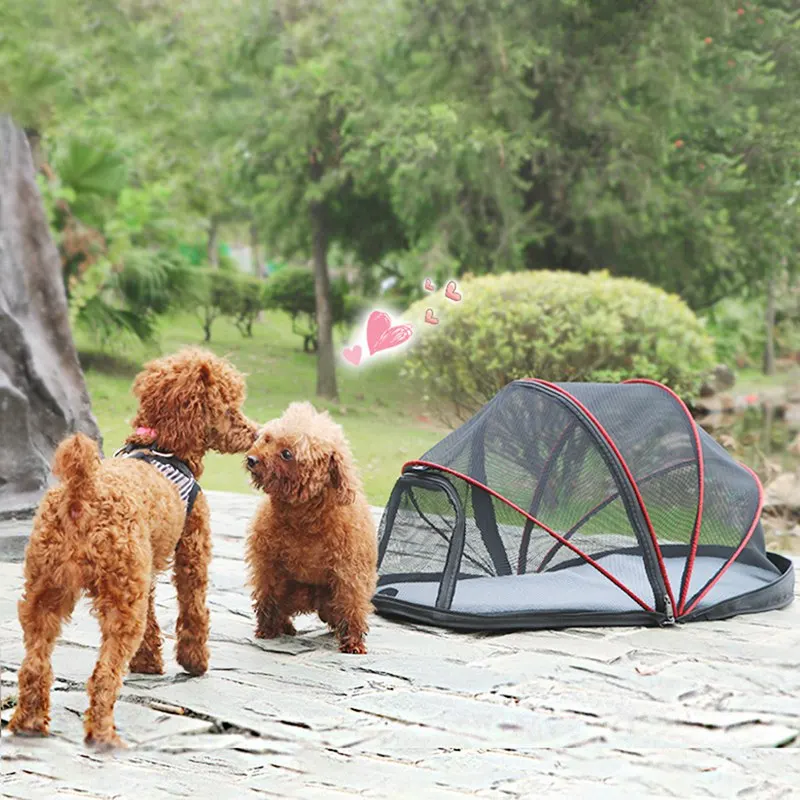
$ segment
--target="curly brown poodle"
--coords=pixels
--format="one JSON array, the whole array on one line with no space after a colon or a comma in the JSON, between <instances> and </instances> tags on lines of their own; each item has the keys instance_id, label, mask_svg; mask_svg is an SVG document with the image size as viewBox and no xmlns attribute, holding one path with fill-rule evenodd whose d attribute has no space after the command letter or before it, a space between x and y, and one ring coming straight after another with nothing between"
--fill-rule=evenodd
<instances>
[{"instance_id":1,"label":"curly brown poodle","mask_svg":"<svg viewBox=\"0 0 800 800\"><path fill-rule=\"evenodd\" d=\"M310 403L292 403L281 418L267 423L245 459L253 484L267 494L252 523L245 551L257 622L256 637L265 638L296 634L291 618L298 613L318 612L320 619L337 633L341 652L364 654L372 596L376 588L377 540L374 522L343 430L327 413L318 413Z\"/></svg>"},{"instance_id":2,"label":"curly brown poodle","mask_svg":"<svg viewBox=\"0 0 800 800\"><path fill-rule=\"evenodd\" d=\"M18 606L26 653L18 675L19 697L9 728L12 732L47 735L49 727L50 690L53 678L51 656L62 625L83 593L88 594L101 628L102 640L98 660L87 686L90 702L84 721L86 742L102 746L121 746L112 711L126 671L162 674L161 635L154 609L155 577L173 563L179 610L176 628L176 661L192 676L207 671L209 618L206 595L211 546L208 503L201 491L190 502L151 459L155 453L182 468L181 485L191 484L202 475L204 454L210 449L223 453L243 453L254 443L258 428L241 413L246 391L244 379L228 362L202 350L190 348L146 364L132 385L139 405L125 449L126 456L102 460L94 442L80 433L63 441L55 452L53 472L61 481L47 492L39 505L24 562L25 588Z\"/></svg>"}]
</instances>

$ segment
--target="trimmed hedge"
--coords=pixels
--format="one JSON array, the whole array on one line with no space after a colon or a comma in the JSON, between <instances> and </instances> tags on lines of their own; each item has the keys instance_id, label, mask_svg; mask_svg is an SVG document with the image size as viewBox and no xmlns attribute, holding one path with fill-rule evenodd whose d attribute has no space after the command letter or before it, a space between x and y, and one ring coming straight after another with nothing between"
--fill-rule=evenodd
<instances>
[{"instance_id":1,"label":"trimmed hedge","mask_svg":"<svg viewBox=\"0 0 800 800\"><path fill-rule=\"evenodd\" d=\"M459 418L466 418L515 378L534 377L554 381L615 382L635 377L660 380L688 400L695 396L703 379L714 364L713 342L701 322L680 298L636 279L613 278L606 272L583 274L553 271L534 271L482 277L458 282L462 300L456 303L444 298L443 290L412 305L406 318L424 320L426 308L434 308L439 325L418 324L416 340L407 357L406 370L430 398L450 403Z\"/></svg>"},{"instance_id":2,"label":"trimmed hedge","mask_svg":"<svg viewBox=\"0 0 800 800\"><path fill-rule=\"evenodd\" d=\"M220 316L228 316L232 319L244 337L252 337L252 327L260 312L266 308L266 304L263 280L241 273L216 270L196 270L197 282L196 289L200 298L199 309L206 342L210 341L213 322Z\"/></svg>"},{"instance_id":3,"label":"trimmed hedge","mask_svg":"<svg viewBox=\"0 0 800 800\"><path fill-rule=\"evenodd\" d=\"M270 277L266 282L264 291L265 307L283 311L291 317L293 332L303 338L303 348L305 352L315 352L317 348L318 332L316 317L315 275L308 269L300 267L287 267ZM331 296L333 325L349 322L359 306L356 298L348 294L348 284L344 279L331 281Z\"/></svg>"}]
</instances>

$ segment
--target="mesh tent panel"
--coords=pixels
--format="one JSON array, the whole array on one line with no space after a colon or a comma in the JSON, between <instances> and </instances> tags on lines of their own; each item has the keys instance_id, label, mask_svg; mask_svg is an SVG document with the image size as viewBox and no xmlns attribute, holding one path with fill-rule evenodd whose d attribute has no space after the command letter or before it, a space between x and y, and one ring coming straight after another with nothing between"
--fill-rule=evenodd
<instances>
[{"instance_id":1,"label":"mesh tent panel","mask_svg":"<svg viewBox=\"0 0 800 800\"><path fill-rule=\"evenodd\" d=\"M759 511L759 486L749 471L740 465L708 434L695 426L681 402L662 386L645 383L629 383L620 385L562 384L564 388L587 406L613 439L628 465L640 491L659 544L687 543L686 560L680 582L676 584L671 573L672 590L680 612L688 611L699 595L725 568L725 562L735 552L752 528ZM697 547L714 546L721 565L711 579L704 573L695 574L692 566L693 538ZM778 575L778 570L766 557L763 542L756 538L748 542L740 557L769 574ZM695 430L699 439L703 470L702 511L697 528L700 495L699 468ZM719 601L726 599L724 573L714 593Z\"/></svg>"},{"instance_id":2,"label":"mesh tent panel","mask_svg":"<svg viewBox=\"0 0 800 800\"><path fill-rule=\"evenodd\" d=\"M451 541L456 525L456 512L445 492L435 487L410 486L402 488L391 531L387 531L388 515L384 513L379 530L379 541L386 542L381 571L386 574L440 575L444 570Z\"/></svg>"},{"instance_id":3,"label":"mesh tent panel","mask_svg":"<svg viewBox=\"0 0 800 800\"><path fill-rule=\"evenodd\" d=\"M611 614L663 610L652 591L665 577L677 615L701 614L720 602L750 594L771 585L786 572L767 558L760 524L760 483L704 432L697 429L682 402L664 387L644 382L625 384L554 384L520 381L510 384L471 419L405 468L381 524L381 557L378 595L451 612L473 614Z\"/></svg>"},{"instance_id":4,"label":"mesh tent panel","mask_svg":"<svg viewBox=\"0 0 800 800\"><path fill-rule=\"evenodd\" d=\"M420 460L462 474L489 488L562 536L585 520L582 531L573 530L568 537L587 557L623 548L641 548L621 496L621 490L593 436L571 410L545 394L533 391L530 385L515 382L504 389L470 421L427 452ZM575 558L575 554L517 511L472 485L459 486L458 493L464 500L466 527L465 553L475 552L495 575L540 572L556 567L564 557ZM643 560L630 588L650 607L655 601ZM613 554L606 564L606 570L615 575ZM454 484L463 483L453 477Z\"/></svg>"},{"instance_id":5,"label":"mesh tent panel","mask_svg":"<svg viewBox=\"0 0 800 800\"><path fill-rule=\"evenodd\" d=\"M712 546L721 551L726 563L749 536L737 558L755 566L769 574L779 575L777 568L766 557L762 528L757 524L761 506L761 491L758 481L749 470L734 461L721 445L702 429L700 435L705 471L704 505L698 545ZM698 597L725 568L724 563L710 581L692 573L688 578L685 609L690 611ZM726 581L724 573L715 587L715 593L719 599L726 599Z\"/></svg>"},{"instance_id":6,"label":"mesh tent panel","mask_svg":"<svg viewBox=\"0 0 800 800\"><path fill-rule=\"evenodd\" d=\"M588 409L609 435L625 461L635 481L659 545L681 543L686 545L686 568L697 523L700 500L700 470L694 425L681 403L661 387L645 383L609 384L568 384L559 384ZM677 606L681 587L671 586L673 600Z\"/></svg>"}]
</instances>

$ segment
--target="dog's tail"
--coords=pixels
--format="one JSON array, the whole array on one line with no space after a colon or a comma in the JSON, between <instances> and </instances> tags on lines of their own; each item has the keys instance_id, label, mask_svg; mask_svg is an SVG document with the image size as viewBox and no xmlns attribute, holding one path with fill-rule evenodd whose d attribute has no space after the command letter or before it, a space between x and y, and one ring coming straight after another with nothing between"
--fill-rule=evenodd
<instances>
[{"instance_id":1,"label":"dog's tail","mask_svg":"<svg viewBox=\"0 0 800 800\"><path fill-rule=\"evenodd\" d=\"M64 440L56 449L53 465L53 472L65 488L70 514L75 520L80 515L82 508L81 500L86 499L91 493L96 473L101 463L100 454L95 442L84 434L78 433Z\"/></svg>"}]
</instances>

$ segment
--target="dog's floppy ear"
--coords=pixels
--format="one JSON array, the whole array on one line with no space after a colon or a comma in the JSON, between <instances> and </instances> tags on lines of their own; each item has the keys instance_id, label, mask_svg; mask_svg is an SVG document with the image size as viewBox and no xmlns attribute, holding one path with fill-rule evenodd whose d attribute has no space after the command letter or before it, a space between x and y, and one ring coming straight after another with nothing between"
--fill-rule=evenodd
<instances>
[{"instance_id":1,"label":"dog's floppy ear","mask_svg":"<svg viewBox=\"0 0 800 800\"><path fill-rule=\"evenodd\" d=\"M355 492L350 483L348 466L343 458L341 453L335 451L330 455L329 464L329 472L330 484L336 491L336 496L340 505L349 505L355 503Z\"/></svg>"},{"instance_id":2,"label":"dog's floppy ear","mask_svg":"<svg viewBox=\"0 0 800 800\"><path fill-rule=\"evenodd\" d=\"M139 401L139 407L133 424L148 427L157 430L158 444L162 449L174 452L181 457L204 450L208 417L209 391L215 380L213 367L202 360L196 366L187 359L173 357L160 359L149 363L135 379L133 390Z\"/></svg>"}]
</instances>

